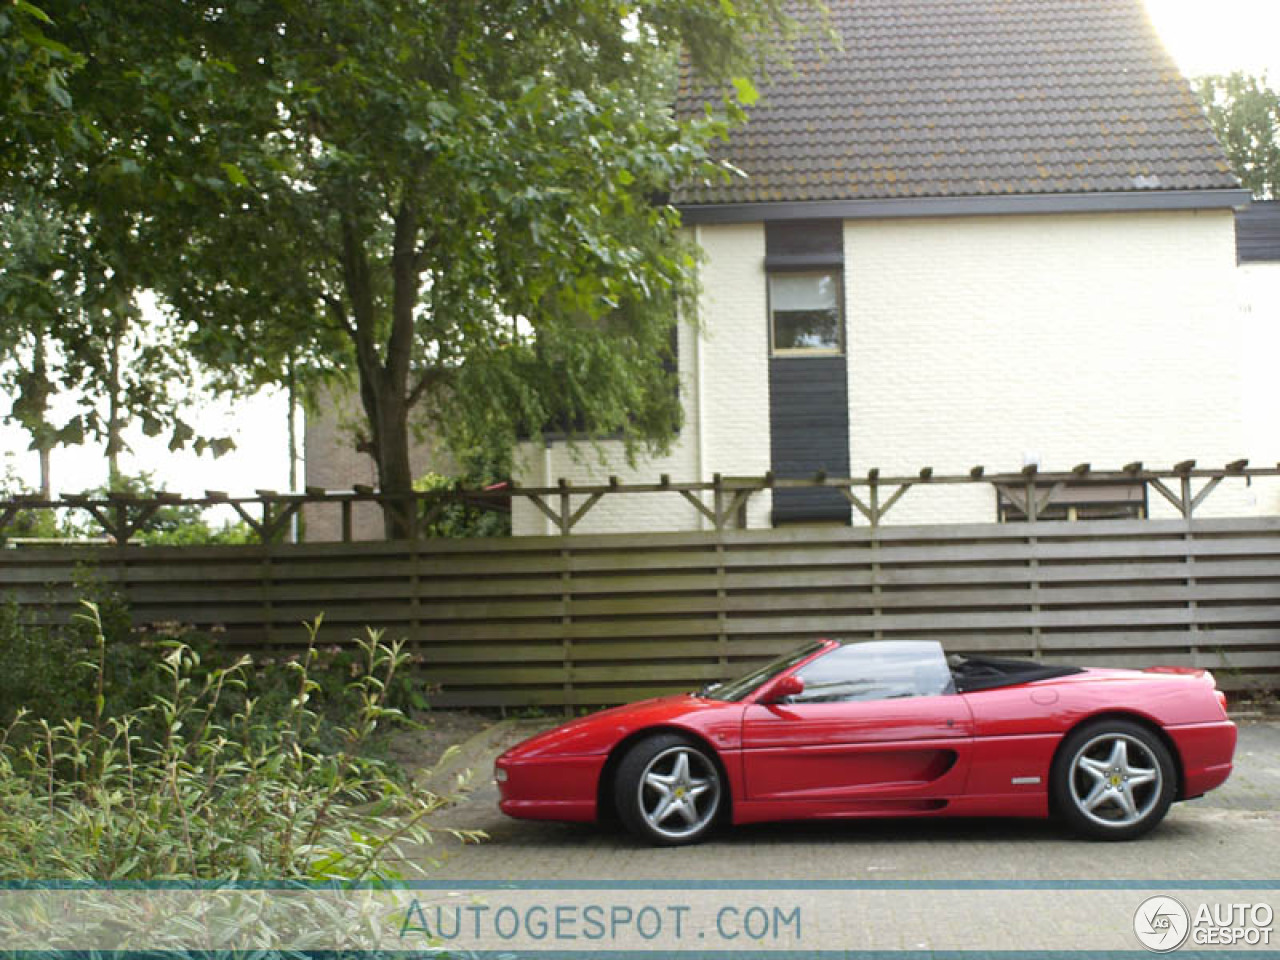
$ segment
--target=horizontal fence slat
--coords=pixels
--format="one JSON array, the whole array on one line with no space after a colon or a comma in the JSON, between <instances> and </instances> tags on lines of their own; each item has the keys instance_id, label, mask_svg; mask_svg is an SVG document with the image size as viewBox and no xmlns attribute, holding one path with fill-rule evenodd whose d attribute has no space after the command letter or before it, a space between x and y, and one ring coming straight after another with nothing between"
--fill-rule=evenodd
<instances>
[{"instance_id":1,"label":"horizontal fence slat","mask_svg":"<svg viewBox=\"0 0 1280 960\"><path fill-rule=\"evenodd\" d=\"M205 547L0 548L0 602L13 602L28 621L65 624L78 612L81 591L116 592L128 603L135 626L192 624L238 650L290 655L308 642L302 622L324 614L321 645L349 645L371 626L408 641L418 670L440 706L575 706L617 702L696 686L737 674L812 637L936 639L950 652L982 652L1103 666L1196 665L1212 669L1224 689L1256 690L1280 684L1280 518L962 524L900 527L823 527L380 543Z\"/></svg>"}]
</instances>

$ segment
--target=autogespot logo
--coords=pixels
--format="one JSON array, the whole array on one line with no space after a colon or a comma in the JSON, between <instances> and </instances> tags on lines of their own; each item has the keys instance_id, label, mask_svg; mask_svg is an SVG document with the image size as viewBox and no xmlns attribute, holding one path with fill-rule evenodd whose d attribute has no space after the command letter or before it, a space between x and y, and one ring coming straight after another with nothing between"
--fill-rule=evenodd
<instances>
[{"instance_id":1,"label":"autogespot logo","mask_svg":"<svg viewBox=\"0 0 1280 960\"><path fill-rule=\"evenodd\" d=\"M1144 947L1154 952L1162 953L1175 950L1185 942L1190 928L1190 916L1181 902L1169 896L1160 895L1149 898L1139 905L1134 916L1133 926L1135 934Z\"/></svg>"}]
</instances>

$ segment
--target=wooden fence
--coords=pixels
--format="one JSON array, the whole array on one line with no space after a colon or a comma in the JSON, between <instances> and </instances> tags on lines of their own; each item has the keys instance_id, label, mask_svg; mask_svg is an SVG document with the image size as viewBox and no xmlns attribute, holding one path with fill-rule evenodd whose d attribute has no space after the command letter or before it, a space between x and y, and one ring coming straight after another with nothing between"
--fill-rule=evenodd
<instances>
[{"instance_id":1,"label":"wooden fence","mask_svg":"<svg viewBox=\"0 0 1280 960\"><path fill-rule=\"evenodd\" d=\"M1226 689L1274 689L1280 685L1280 517L1261 518L748 530L456 541L184 547L21 548L0 550L0 599L9 594L32 615L62 621L74 612L78 581L95 579L119 591L129 602L136 626L170 620L218 630L225 643L261 650L288 649L306 641L300 621L325 613L322 643L346 643L368 624L409 639L439 705L493 706L605 704L696 686L732 675L809 637L939 638L950 652L986 652L1102 666L1197 665L1213 669Z\"/></svg>"},{"instance_id":2,"label":"wooden fence","mask_svg":"<svg viewBox=\"0 0 1280 960\"><path fill-rule=\"evenodd\" d=\"M1068 471L1042 472L1032 464L1017 473L992 473L979 464L963 474L939 474L926 465L913 475L887 475L874 468L859 477L834 477L822 472L806 477L777 477L771 472L759 477L724 478L717 472L710 481L674 481L664 473L654 482L622 482L611 476L606 483L574 484L563 478L554 486L529 488L505 482L481 489L456 488L392 495L358 484L351 490L327 490L313 486L292 494L260 489L254 496L231 497L220 491L207 491L199 498L165 492L108 495L64 494L55 501L28 495L0 500L0 544L13 537L20 517L40 513L88 521L114 544L127 544L165 507L218 508L232 511L261 543L277 543L295 539L353 542L358 512L387 510L400 519L409 538L429 536L432 526L450 506L509 513L514 502L524 502L546 516L555 531L567 535L605 498L680 495L711 529L729 529L752 497L767 490L787 491L825 489L840 493L850 503L856 522L878 526L909 491L975 484L993 489L1003 507L1013 507L1020 516L1034 521L1062 495L1068 502L1082 490L1122 489L1140 493L1144 503L1150 494L1158 495L1186 519L1225 481L1273 481L1280 476L1280 465L1253 468L1244 458L1219 467L1198 467L1196 460L1186 460L1164 469L1151 469L1136 461L1117 469L1095 470L1085 462ZM309 513L321 536L306 537L306 524L296 525L297 518Z\"/></svg>"}]
</instances>

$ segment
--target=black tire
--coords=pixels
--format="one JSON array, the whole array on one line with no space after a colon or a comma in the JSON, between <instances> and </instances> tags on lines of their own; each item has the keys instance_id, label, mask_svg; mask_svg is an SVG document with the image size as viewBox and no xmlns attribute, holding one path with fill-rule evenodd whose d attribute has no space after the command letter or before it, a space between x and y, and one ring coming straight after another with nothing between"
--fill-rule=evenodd
<instances>
[{"instance_id":1,"label":"black tire","mask_svg":"<svg viewBox=\"0 0 1280 960\"><path fill-rule=\"evenodd\" d=\"M655 845L670 846L695 843L703 839L715 826L720 814L726 789L717 763L706 748L679 735L662 733L647 738L632 746L615 771L614 796L619 818L627 830Z\"/></svg>"},{"instance_id":2,"label":"black tire","mask_svg":"<svg viewBox=\"0 0 1280 960\"><path fill-rule=\"evenodd\" d=\"M1051 773L1051 793L1057 812L1072 829L1087 837L1110 840L1131 840L1146 834L1165 817L1177 793L1177 770L1169 750L1159 736L1141 724L1125 719L1102 719L1082 725L1067 736L1056 756Z\"/></svg>"}]
</instances>

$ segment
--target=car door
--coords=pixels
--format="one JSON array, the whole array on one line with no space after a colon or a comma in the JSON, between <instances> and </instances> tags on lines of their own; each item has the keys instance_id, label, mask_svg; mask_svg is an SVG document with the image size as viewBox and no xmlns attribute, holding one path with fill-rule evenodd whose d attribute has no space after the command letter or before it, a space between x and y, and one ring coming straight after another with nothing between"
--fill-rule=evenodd
<instances>
[{"instance_id":1,"label":"car door","mask_svg":"<svg viewBox=\"0 0 1280 960\"><path fill-rule=\"evenodd\" d=\"M840 645L794 672L805 684L804 692L777 703L749 703L743 713L742 757L746 796L751 801L834 801L864 798L934 798L962 794L972 749L973 719L964 698L956 694L940 645L921 641L869 641Z\"/></svg>"}]
</instances>

